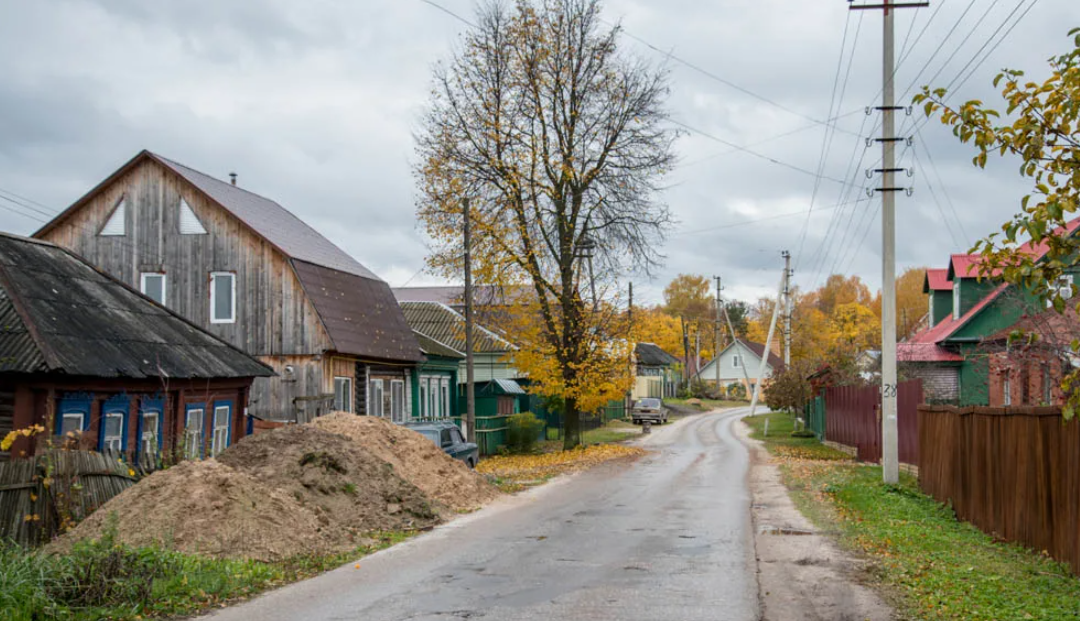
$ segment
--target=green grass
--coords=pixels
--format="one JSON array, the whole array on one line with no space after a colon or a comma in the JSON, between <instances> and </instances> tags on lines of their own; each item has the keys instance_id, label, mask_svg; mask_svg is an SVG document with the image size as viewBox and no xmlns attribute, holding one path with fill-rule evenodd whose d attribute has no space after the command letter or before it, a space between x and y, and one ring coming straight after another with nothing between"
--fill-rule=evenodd
<instances>
[{"instance_id":1,"label":"green grass","mask_svg":"<svg viewBox=\"0 0 1080 621\"><path fill-rule=\"evenodd\" d=\"M751 427L751 438L765 441L767 449L773 454L784 457L825 460L851 460L850 456L823 444L815 438L799 438L790 436L795 426L794 418L790 414L782 412L772 412L750 417L746 417L742 419ZM764 436L766 420L768 423L768 436Z\"/></svg>"},{"instance_id":2,"label":"green grass","mask_svg":"<svg viewBox=\"0 0 1080 621\"><path fill-rule=\"evenodd\" d=\"M952 510L920 492L914 478L904 474L896 487L882 484L880 467L849 464L802 464L793 462L782 469L799 507L809 507L808 516L822 527L837 528L844 546L866 554L874 561L873 574L895 595L896 603L909 617L919 619L1009 620L1034 619L1080 619L1080 581L1064 566L1045 556L1012 544L999 543L973 526L956 520Z\"/></svg>"},{"instance_id":3,"label":"green grass","mask_svg":"<svg viewBox=\"0 0 1080 621\"><path fill-rule=\"evenodd\" d=\"M303 556L276 563L265 563L251 560L215 559L156 548L134 548L113 543L109 534L98 541L78 543L69 554L53 555L0 543L0 617L6 621L34 621L39 619L84 620L128 620L185 616L250 597L260 592L325 571L404 540L411 533L389 532L372 534L372 544L347 553L325 556Z\"/></svg>"}]
</instances>

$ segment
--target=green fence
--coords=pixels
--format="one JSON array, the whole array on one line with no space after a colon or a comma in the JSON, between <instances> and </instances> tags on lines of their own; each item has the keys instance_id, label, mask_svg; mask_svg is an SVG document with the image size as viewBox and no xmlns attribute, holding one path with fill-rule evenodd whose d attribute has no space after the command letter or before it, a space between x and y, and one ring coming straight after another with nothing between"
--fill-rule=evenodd
<instances>
[{"instance_id":1,"label":"green fence","mask_svg":"<svg viewBox=\"0 0 1080 621\"><path fill-rule=\"evenodd\" d=\"M813 431L818 440L825 440L825 424L826 412L824 395L819 395L806 404L804 412L804 420L807 428Z\"/></svg>"}]
</instances>

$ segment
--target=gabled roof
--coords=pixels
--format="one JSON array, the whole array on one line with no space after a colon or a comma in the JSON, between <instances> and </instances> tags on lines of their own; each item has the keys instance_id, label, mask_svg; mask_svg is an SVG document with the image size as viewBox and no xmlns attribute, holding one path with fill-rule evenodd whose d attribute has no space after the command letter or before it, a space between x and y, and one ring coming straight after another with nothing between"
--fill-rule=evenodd
<instances>
[{"instance_id":1,"label":"gabled roof","mask_svg":"<svg viewBox=\"0 0 1080 621\"><path fill-rule=\"evenodd\" d=\"M1001 275L1001 270L997 268L993 269L989 274L983 274L980 265L983 259L981 255L965 254L954 254L950 256L950 263L947 272L947 280L954 281L958 278L978 278L997 277Z\"/></svg>"},{"instance_id":2,"label":"gabled roof","mask_svg":"<svg viewBox=\"0 0 1080 621\"><path fill-rule=\"evenodd\" d=\"M668 366L679 363L679 359L652 343L640 342L635 345L635 356L638 364L644 366Z\"/></svg>"},{"instance_id":3,"label":"gabled roof","mask_svg":"<svg viewBox=\"0 0 1080 621\"><path fill-rule=\"evenodd\" d=\"M463 359L466 357L464 353L460 352L418 332L414 332L421 350L426 356L438 356L446 358L459 359Z\"/></svg>"},{"instance_id":4,"label":"gabled roof","mask_svg":"<svg viewBox=\"0 0 1080 621\"><path fill-rule=\"evenodd\" d=\"M465 351L465 323L462 315L445 304L434 302L400 302L401 309L409 326L415 331L459 352ZM510 342L491 331L478 325L473 326L473 345L475 353L505 353L516 349Z\"/></svg>"},{"instance_id":5,"label":"gabled roof","mask_svg":"<svg viewBox=\"0 0 1080 621\"><path fill-rule=\"evenodd\" d=\"M724 348L716 357L702 365L702 370L716 360L730 349L735 346L736 342L740 344L742 349L749 350L760 362L766 347L762 344L741 339L737 339ZM768 365L772 368L776 370L780 369L784 366L783 359L770 351L768 352Z\"/></svg>"},{"instance_id":6,"label":"gabled roof","mask_svg":"<svg viewBox=\"0 0 1080 621\"><path fill-rule=\"evenodd\" d=\"M101 272L76 255L51 243L0 233L0 372L55 373L77 376L148 378L230 378L274 375L272 369L113 278Z\"/></svg>"},{"instance_id":7,"label":"gabled roof","mask_svg":"<svg viewBox=\"0 0 1080 621\"><path fill-rule=\"evenodd\" d=\"M210 176L147 150L143 150L109 177L34 234L38 238L53 228L119 177L146 160L155 161L182 177L247 226L281 251L286 256L366 278L379 280L377 276L281 205L274 201Z\"/></svg>"},{"instance_id":8,"label":"gabled roof","mask_svg":"<svg viewBox=\"0 0 1080 621\"><path fill-rule=\"evenodd\" d=\"M897 360L912 361L962 360L963 358L938 346L954 334L1004 292L1008 288L1009 284L1001 284L984 297L961 317L954 319L952 315L947 316L931 328L914 335L906 341L897 343Z\"/></svg>"},{"instance_id":9,"label":"gabled roof","mask_svg":"<svg viewBox=\"0 0 1080 621\"><path fill-rule=\"evenodd\" d=\"M392 294L389 285L382 280L372 279L294 259L292 263L296 274L305 292L315 308L333 344L335 351L375 360L416 362L423 359L415 337Z\"/></svg>"},{"instance_id":10,"label":"gabled roof","mask_svg":"<svg viewBox=\"0 0 1080 621\"><path fill-rule=\"evenodd\" d=\"M931 291L947 291L952 290L953 286L948 276L949 270L944 268L942 269L927 269L924 284L923 292L928 293Z\"/></svg>"}]
</instances>

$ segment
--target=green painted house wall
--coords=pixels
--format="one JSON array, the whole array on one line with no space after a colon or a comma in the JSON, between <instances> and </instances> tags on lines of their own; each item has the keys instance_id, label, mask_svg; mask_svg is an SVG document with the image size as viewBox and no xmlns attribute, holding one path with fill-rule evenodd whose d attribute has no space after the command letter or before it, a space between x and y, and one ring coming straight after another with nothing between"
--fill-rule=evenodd
<instances>
[{"instance_id":1,"label":"green painted house wall","mask_svg":"<svg viewBox=\"0 0 1080 621\"><path fill-rule=\"evenodd\" d=\"M945 291L932 291L930 295L932 302L931 308L932 310L932 319L933 325L937 325L941 321L950 316L952 312L952 292L947 290Z\"/></svg>"},{"instance_id":2,"label":"green painted house wall","mask_svg":"<svg viewBox=\"0 0 1080 621\"><path fill-rule=\"evenodd\" d=\"M993 281L988 279L962 278L957 281L960 288L960 296L961 306L959 315L962 316L969 311L999 285L1001 281Z\"/></svg>"},{"instance_id":3,"label":"green painted house wall","mask_svg":"<svg viewBox=\"0 0 1080 621\"><path fill-rule=\"evenodd\" d=\"M458 389L458 366L459 360L455 358L448 358L427 354L427 360L417 365L415 381L411 382L411 400L412 406L411 410L412 418L418 420L423 418L420 383L423 376L435 376L447 378L450 392L449 405L450 411L447 416L454 419L460 415L459 401L456 396Z\"/></svg>"}]
</instances>

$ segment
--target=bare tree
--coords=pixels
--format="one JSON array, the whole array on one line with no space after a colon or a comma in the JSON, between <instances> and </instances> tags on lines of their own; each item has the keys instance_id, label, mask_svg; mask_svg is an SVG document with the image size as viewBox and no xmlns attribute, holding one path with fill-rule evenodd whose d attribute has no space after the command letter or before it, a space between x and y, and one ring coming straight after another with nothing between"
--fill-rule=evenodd
<instances>
[{"instance_id":1,"label":"bare tree","mask_svg":"<svg viewBox=\"0 0 1080 621\"><path fill-rule=\"evenodd\" d=\"M578 408L596 396L583 370L606 348L597 347L593 311L603 305L597 298L617 290L609 285L629 268L648 272L661 258L656 248L671 220L667 207L657 199L662 176L674 163L672 144L677 134L665 124L666 73L618 51L619 26L603 27L598 0L519 0L511 6L491 1L478 10L477 23L448 61L435 67L431 99L416 138L418 157L414 172L419 185L418 216L432 243L431 268L456 276L461 262L462 198L469 198L476 241L473 252L477 282L500 285L525 284L535 293L530 313L540 331L535 347L556 360L557 378L530 371L530 378L565 403L566 445L579 444Z\"/></svg>"}]
</instances>

